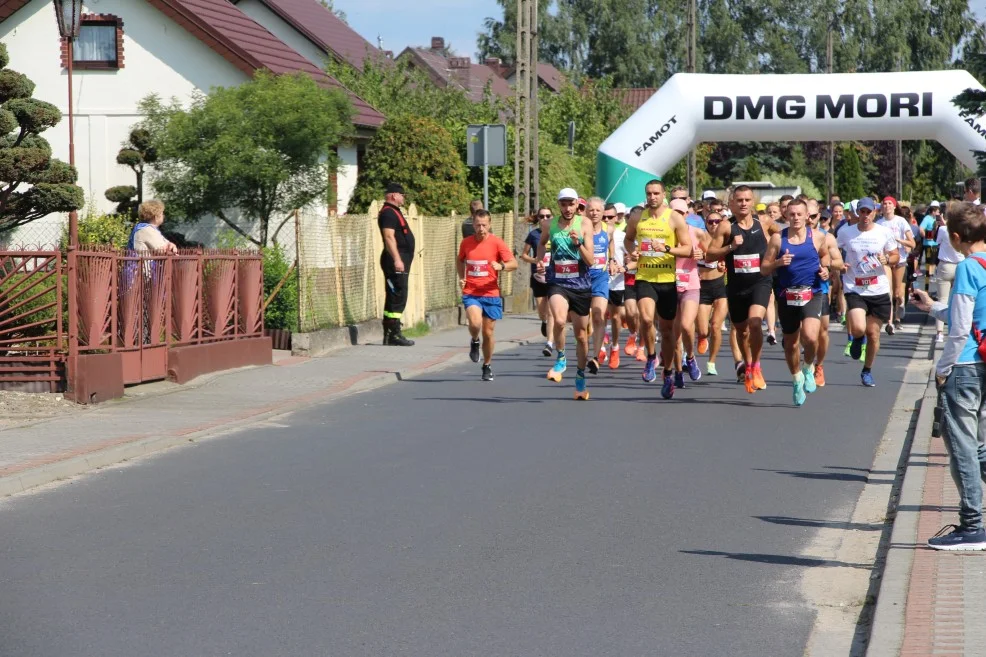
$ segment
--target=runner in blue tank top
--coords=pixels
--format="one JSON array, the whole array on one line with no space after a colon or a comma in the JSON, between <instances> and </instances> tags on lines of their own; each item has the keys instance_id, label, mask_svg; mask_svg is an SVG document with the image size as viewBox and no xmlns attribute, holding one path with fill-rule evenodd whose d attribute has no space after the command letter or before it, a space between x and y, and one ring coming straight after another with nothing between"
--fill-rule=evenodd
<instances>
[{"instance_id":1,"label":"runner in blue tank top","mask_svg":"<svg viewBox=\"0 0 986 657\"><path fill-rule=\"evenodd\" d=\"M789 227L771 237L761 267L761 273L765 276L777 275L777 293L780 320L784 337L785 358L793 379L793 398L795 406L801 406L806 401L806 393L815 392L814 365L820 327L821 306L820 281L828 279L831 269L842 266L841 257L837 249L828 248L824 235L807 227L808 210L805 201L797 199L788 204L787 215ZM801 364L800 347L803 342L805 361Z\"/></svg>"},{"instance_id":2,"label":"runner in blue tank top","mask_svg":"<svg viewBox=\"0 0 986 657\"><path fill-rule=\"evenodd\" d=\"M814 378L818 387L823 387L826 382L823 364L828 351L830 340L829 332L832 306L831 299L838 291L833 288L834 282L839 280L839 276L837 275L823 281L819 276L821 301L821 321L815 363ZM837 242L832 232L819 227L818 201L810 200L808 204L808 225L813 231L817 230L825 236L826 248L838 250Z\"/></svg>"},{"instance_id":3,"label":"runner in blue tank top","mask_svg":"<svg viewBox=\"0 0 986 657\"><path fill-rule=\"evenodd\" d=\"M589 352L592 357L587 362L588 371L592 374L597 374L599 369L598 353L602 350L605 333L606 312L609 300L610 250L610 226L603 222L604 202L600 197L591 197L587 202L586 217L591 223L593 234L593 261L589 271L591 290L591 311L592 345Z\"/></svg>"}]
</instances>

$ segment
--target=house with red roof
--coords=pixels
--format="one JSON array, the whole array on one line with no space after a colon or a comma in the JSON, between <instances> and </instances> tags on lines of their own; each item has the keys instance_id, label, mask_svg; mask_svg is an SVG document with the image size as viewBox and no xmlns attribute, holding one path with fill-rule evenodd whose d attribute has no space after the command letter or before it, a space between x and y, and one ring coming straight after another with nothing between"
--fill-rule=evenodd
<instances>
[{"instance_id":1,"label":"house with red roof","mask_svg":"<svg viewBox=\"0 0 986 657\"><path fill-rule=\"evenodd\" d=\"M488 87L492 94L504 100L514 97L514 91L506 80L490 65L473 63L469 57L449 56L444 39L440 37L433 37L430 48L408 47L398 55L397 60L406 62L411 68L422 71L439 87L455 86L463 89L470 100L477 102L483 101Z\"/></svg>"},{"instance_id":2,"label":"house with red roof","mask_svg":"<svg viewBox=\"0 0 986 657\"><path fill-rule=\"evenodd\" d=\"M116 163L116 155L134 123L142 119L136 105L151 93L185 102L213 88L240 85L262 69L281 74L303 72L327 89L340 89L349 96L354 110L353 120L357 137L353 143L338 146L343 165L336 177L338 211L344 212L355 184L361 147L385 120L382 115L277 36L228 0L97 0L85 4L80 35L75 44L73 85L75 150L80 185L99 209L110 212L114 206L102 195L108 187L133 183L132 171ZM0 37L8 48L11 68L28 76L37 85L33 96L56 105L67 118L67 45L59 38L52 0L0 0ZM56 157L68 161L68 119L45 133ZM208 242L208 235L195 235L198 240Z\"/></svg>"}]
</instances>

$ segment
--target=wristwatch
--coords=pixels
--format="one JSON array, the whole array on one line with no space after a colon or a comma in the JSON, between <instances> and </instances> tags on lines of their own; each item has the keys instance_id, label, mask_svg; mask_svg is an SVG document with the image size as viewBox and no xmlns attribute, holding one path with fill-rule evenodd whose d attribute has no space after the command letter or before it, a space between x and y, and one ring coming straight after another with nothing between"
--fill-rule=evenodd
<instances>
[{"instance_id":1,"label":"wristwatch","mask_svg":"<svg viewBox=\"0 0 986 657\"><path fill-rule=\"evenodd\" d=\"M667 254L671 252L671 248L669 245L665 244L665 253Z\"/></svg>"}]
</instances>

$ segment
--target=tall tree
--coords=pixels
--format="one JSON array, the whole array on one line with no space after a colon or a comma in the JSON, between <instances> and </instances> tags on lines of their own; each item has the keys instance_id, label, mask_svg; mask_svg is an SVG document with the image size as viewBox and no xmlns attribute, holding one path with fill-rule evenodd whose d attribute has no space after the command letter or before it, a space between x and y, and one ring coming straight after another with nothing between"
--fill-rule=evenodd
<instances>
[{"instance_id":1,"label":"tall tree","mask_svg":"<svg viewBox=\"0 0 986 657\"><path fill-rule=\"evenodd\" d=\"M836 192L844 199L859 199L865 194L863 176L857 151L853 144L844 144L839 148L835 172L835 184Z\"/></svg>"}]
</instances>

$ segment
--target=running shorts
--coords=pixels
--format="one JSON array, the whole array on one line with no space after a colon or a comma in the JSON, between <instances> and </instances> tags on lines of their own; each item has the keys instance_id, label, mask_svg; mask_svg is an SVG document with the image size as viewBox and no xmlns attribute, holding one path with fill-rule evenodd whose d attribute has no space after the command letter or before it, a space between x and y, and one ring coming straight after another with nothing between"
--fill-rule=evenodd
<instances>
[{"instance_id":1,"label":"running shorts","mask_svg":"<svg viewBox=\"0 0 986 657\"><path fill-rule=\"evenodd\" d=\"M609 295L609 275L606 271L600 270L590 270L591 297L608 299Z\"/></svg>"},{"instance_id":2,"label":"running shorts","mask_svg":"<svg viewBox=\"0 0 986 657\"><path fill-rule=\"evenodd\" d=\"M742 323L749 318L750 308L755 305L760 306L766 309L770 303L772 278L766 277L762 281L744 289L738 290L730 289L727 285L727 293L729 317L732 324Z\"/></svg>"},{"instance_id":3,"label":"running shorts","mask_svg":"<svg viewBox=\"0 0 986 657\"><path fill-rule=\"evenodd\" d=\"M821 308L821 316L824 317L831 315L831 309L830 294L821 294L822 303Z\"/></svg>"},{"instance_id":4,"label":"running shorts","mask_svg":"<svg viewBox=\"0 0 986 657\"><path fill-rule=\"evenodd\" d=\"M482 310L483 317L492 320L500 320L503 316L503 306L501 297L487 297L468 295L463 295L462 299L464 308L468 308L473 306L478 307Z\"/></svg>"},{"instance_id":5,"label":"running shorts","mask_svg":"<svg viewBox=\"0 0 986 657\"><path fill-rule=\"evenodd\" d=\"M623 292L623 297L625 303L626 300L630 300L637 301L637 294L635 286L635 282L634 284L627 283Z\"/></svg>"},{"instance_id":6,"label":"running shorts","mask_svg":"<svg viewBox=\"0 0 986 657\"><path fill-rule=\"evenodd\" d=\"M666 321L671 321L675 319L677 313L678 295L675 282L659 283L637 280L635 285L638 302L643 299L650 299L655 302L658 317Z\"/></svg>"},{"instance_id":7,"label":"running shorts","mask_svg":"<svg viewBox=\"0 0 986 657\"><path fill-rule=\"evenodd\" d=\"M793 306L788 304L782 292L778 297L778 317L781 324L782 332L787 335L792 334L799 330L804 320L810 318L821 319L823 299L826 295L816 291L805 306Z\"/></svg>"},{"instance_id":8,"label":"running shorts","mask_svg":"<svg viewBox=\"0 0 986 657\"><path fill-rule=\"evenodd\" d=\"M588 288L580 290L576 290L556 285L549 285L549 298L557 295L564 297L567 301L569 308L569 312L581 317L589 316L591 303L591 290Z\"/></svg>"},{"instance_id":9,"label":"running shorts","mask_svg":"<svg viewBox=\"0 0 986 657\"><path fill-rule=\"evenodd\" d=\"M714 305L715 300L727 298L727 291L725 281L725 277L720 277L713 279L701 280L700 305Z\"/></svg>"},{"instance_id":10,"label":"running shorts","mask_svg":"<svg viewBox=\"0 0 986 657\"><path fill-rule=\"evenodd\" d=\"M548 287L547 283L538 281L531 276L530 283L530 287L534 298L543 298L548 296Z\"/></svg>"},{"instance_id":11,"label":"running shorts","mask_svg":"<svg viewBox=\"0 0 986 657\"><path fill-rule=\"evenodd\" d=\"M856 309L861 309L865 310L867 316L872 316L884 322L890 321L892 311L892 303L890 295L886 294L874 296L863 296L856 293L845 293L847 312Z\"/></svg>"},{"instance_id":12,"label":"running shorts","mask_svg":"<svg viewBox=\"0 0 986 657\"><path fill-rule=\"evenodd\" d=\"M609 303L616 307L624 307L625 290L609 290Z\"/></svg>"},{"instance_id":13,"label":"running shorts","mask_svg":"<svg viewBox=\"0 0 986 657\"><path fill-rule=\"evenodd\" d=\"M926 265L938 265L938 260L939 248L936 244L936 246L925 246L924 249L925 261Z\"/></svg>"},{"instance_id":14,"label":"running shorts","mask_svg":"<svg viewBox=\"0 0 986 657\"><path fill-rule=\"evenodd\" d=\"M678 300L679 306L686 302L693 302L697 304L700 302L700 290L692 289L683 292L679 291L678 294Z\"/></svg>"}]
</instances>

